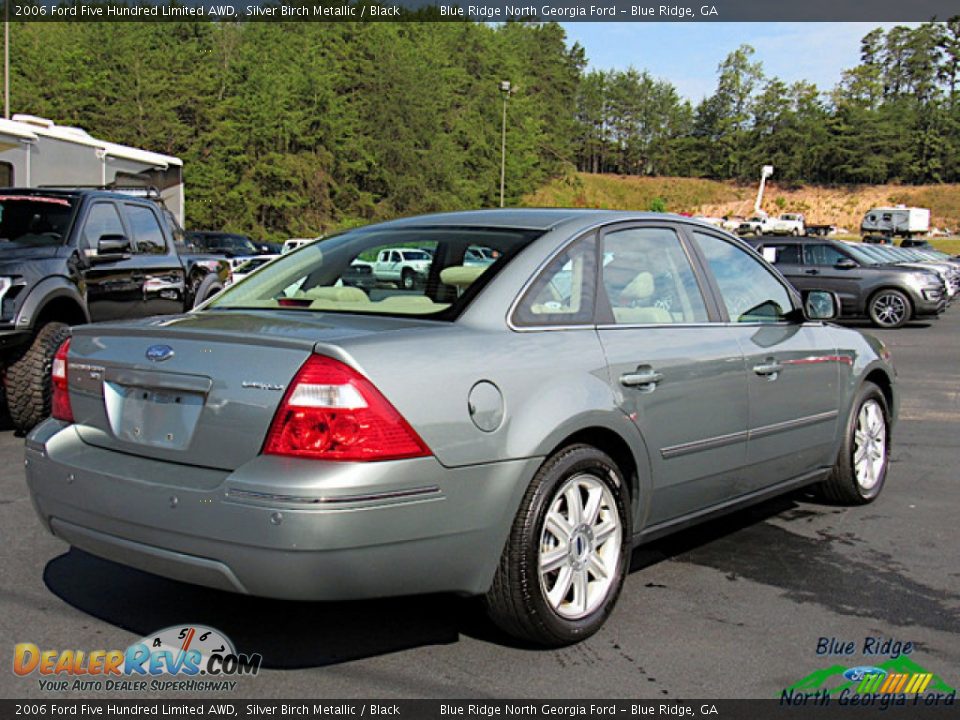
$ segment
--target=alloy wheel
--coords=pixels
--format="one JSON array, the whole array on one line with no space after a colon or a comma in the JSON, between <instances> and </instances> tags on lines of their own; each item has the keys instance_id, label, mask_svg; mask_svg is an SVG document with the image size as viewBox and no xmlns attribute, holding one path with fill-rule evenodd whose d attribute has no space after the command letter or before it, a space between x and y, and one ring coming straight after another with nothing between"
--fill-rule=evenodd
<instances>
[{"instance_id":1,"label":"alloy wheel","mask_svg":"<svg viewBox=\"0 0 960 720\"><path fill-rule=\"evenodd\" d=\"M879 323L886 326L896 326L903 322L907 312L907 308L903 298L898 295L892 294L883 294L874 299L874 313Z\"/></svg>"},{"instance_id":2,"label":"alloy wheel","mask_svg":"<svg viewBox=\"0 0 960 720\"><path fill-rule=\"evenodd\" d=\"M881 479L887 459L886 423L882 408L876 400L870 399L862 405L858 414L854 440L854 467L857 483L863 492L869 495Z\"/></svg>"},{"instance_id":3,"label":"alloy wheel","mask_svg":"<svg viewBox=\"0 0 960 720\"><path fill-rule=\"evenodd\" d=\"M566 481L555 495L546 516L541 534L538 564L540 583L544 598L553 610L564 619L573 620L585 617L603 605L616 579L623 534L621 521L613 495L604 482L592 474L579 474Z\"/></svg>"}]
</instances>

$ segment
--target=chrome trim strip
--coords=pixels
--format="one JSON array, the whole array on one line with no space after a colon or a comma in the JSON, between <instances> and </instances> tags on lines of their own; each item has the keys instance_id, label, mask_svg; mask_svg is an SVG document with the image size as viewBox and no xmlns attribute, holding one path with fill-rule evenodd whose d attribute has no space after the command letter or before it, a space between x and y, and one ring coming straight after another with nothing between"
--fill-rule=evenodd
<instances>
[{"instance_id":1,"label":"chrome trim strip","mask_svg":"<svg viewBox=\"0 0 960 720\"><path fill-rule=\"evenodd\" d=\"M227 489L224 496L229 499L243 499L317 505L333 505L355 503L384 501L415 497L423 497L441 494L439 486L425 486L414 488L373 493L337 496L299 496L243 490Z\"/></svg>"},{"instance_id":2,"label":"chrome trim strip","mask_svg":"<svg viewBox=\"0 0 960 720\"><path fill-rule=\"evenodd\" d=\"M839 414L838 410L833 410L813 415L772 424L753 429L749 431L749 439L764 437L788 430L795 429L828 421L836 418Z\"/></svg>"},{"instance_id":3,"label":"chrome trim strip","mask_svg":"<svg viewBox=\"0 0 960 720\"><path fill-rule=\"evenodd\" d=\"M664 459L668 459L709 449L717 448L747 440L749 436L749 431L742 431L738 432L709 438L667 447L660 450L661 455Z\"/></svg>"},{"instance_id":4,"label":"chrome trim strip","mask_svg":"<svg viewBox=\"0 0 960 720\"><path fill-rule=\"evenodd\" d=\"M750 440L769 436L777 433L808 426L835 419L840 413L836 410L832 410L805 417L776 423L744 431L704 439L662 448L660 453L664 460L680 456Z\"/></svg>"}]
</instances>

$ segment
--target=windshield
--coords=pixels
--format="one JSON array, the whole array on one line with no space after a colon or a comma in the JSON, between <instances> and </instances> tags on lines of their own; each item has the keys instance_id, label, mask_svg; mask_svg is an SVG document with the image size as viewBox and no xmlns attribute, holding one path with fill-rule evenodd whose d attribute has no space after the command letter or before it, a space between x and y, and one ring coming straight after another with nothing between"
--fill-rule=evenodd
<instances>
[{"instance_id":1,"label":"windshield","mask_svg":"<svg viewBox=\"0 0 960 720\"><path fill-rule=\"evenodd\" d=\"M865 247L861 247L855 244L850 243L846 244L846 248L855 259L862 264L871 265L878 264L878 258Z\"/></svg>"},{"instance_id":2,"label":"windshield","mask_svg":"<svg viewBox=\"0 0 960 720\"><path fill-rule=\"evenodd\" d=\"M48 246L61 245L66 237L74 209L73 200L68 198L25 195L1 195L0 200L0 242L17 244L25 246Z\"/></svg>"},{"instance_id":3,"label":"windshield","mask_svg":"<svg viewBox=\"0 0 960 720\"><path fill-rule=\"evenodd\" d=\"M354 230L306 245L289 253L223 292L206 308L213 310L251 309L289 309L307 311L432 317L438 319L454 319L487 281L542 232L521 229L405 226L400 228ZM491 263L478 264L471 261L469 252L477 248L484 249L497 259Z\"/></svg>"}]
</instances>

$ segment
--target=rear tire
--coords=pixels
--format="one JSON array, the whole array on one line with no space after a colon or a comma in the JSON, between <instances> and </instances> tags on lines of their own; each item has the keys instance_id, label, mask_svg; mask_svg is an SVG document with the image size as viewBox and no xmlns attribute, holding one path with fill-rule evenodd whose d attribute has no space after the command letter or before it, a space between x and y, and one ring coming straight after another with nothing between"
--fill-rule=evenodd
<instances>
[{"instance_id":1,"label":"rear tire","mask_svg":"<svg viewBox=\"0 0 960 720\"><path fill-rule=\"evenodd\" d=\"M871 382L865 382L858 392L846 423L843 443L830 476L820 484L820 494L829 501L846 505L860 505L872 502L881 493L888 469L890 436L889 411L885 397L879 388Z\"/></svg>"},{"instance_id":2,"label":"rear tire","mask_svg":"<svg viewBox=\"0 0 960 720\"><path fill-rule=\"evenodd\" d=\"M508 634L540 645L558 647L581 641L595 633L611 613L623 584L630 559L631 522L628 490L619 469L608 455L589 445L579 444L566 447L547 460L536 474L521 503L491 587L483 599L490 619Z\"/></svg>"},{"instance_id":3,"label":"rear tire","mask_svg":"<svg viewBox=\"0 0 960 720\"><path fill-rule=\"evenodd\" d=\"M69 336L69 326L59 322L50 322L40 328L27 349L15 360L6 367L4 374L4 384L10 416L15 428L26 433L49 415L52 394L51 369L54 356L60 346Z\"/></svg>"},{"instance_id":4,"label":"rear tire","mask_svg":"<svg viewBox=\"0 0 960 720\"><path fill-rule=\"evenodd\" d=\"M887 329L894 329L902 327L911 319L912 307L909 299L903 292L890 288L878 290L870 299L868 305L868 312L870 319L875 326Z\"/></svg>"},{"instance_id":5,"label":"rear tire","mask_svg":"<svg viewBox=\"0 0 960 720\"><path fill-rule=\"evenodd\" d=\"M220 281L218 275L211 273L204 277L196 289L193 307L195 308L223 289L223 286Z\"/></svg>"},{"instance_id":6,"label":"rear tire","mask_svg":"<svg viewBox=\"0 0 960 720\"><path fill-rule=\"evenodd\" d=\"M409 269L404 269L402 272L401 285L404 290L414 290L416 283L415 273Z\"/></svg>"}]
</instances>

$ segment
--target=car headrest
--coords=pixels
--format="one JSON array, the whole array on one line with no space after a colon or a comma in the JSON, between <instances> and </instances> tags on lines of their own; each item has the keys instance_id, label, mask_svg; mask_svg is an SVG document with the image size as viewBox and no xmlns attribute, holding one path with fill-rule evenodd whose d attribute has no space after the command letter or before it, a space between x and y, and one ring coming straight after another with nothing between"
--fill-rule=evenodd
<instances>
[{"instance_id":1,"label":"car headrest","mask_svg":"<svg viewBox=\"0 0 960 720\"><path fill-rule=\"evenodd\" d=\"M369 298L364 291L358 288L346 286L340 287L326 286L312 288L301 293L306 297L314 299L332 300L342 302L368 302Z\"/></svg>"},{"instance_id":2,"label":"car headrest","mask_svg":"<svg viewBox=\"0 0 960 720\"><path fill-rule=\"evenodd\" d=\"M635 276L633 280L622 290L621 297L628 300L644 300L653 295L655 287L654 279L652 274L648 272L641 272Z\"/></svg>"},{"instance_id":3,"label":"car headrest","mask_svg":"<svg viewBox=\"0 0 960 720\"><path fill-rule=\"evenodd\" d=\"M467 288L486 270L486 266L466 266L462 265L448 267L442 270L440 274L440 279L443 284L453 286L460 290Z\"/></svg>"}]
</instances>

